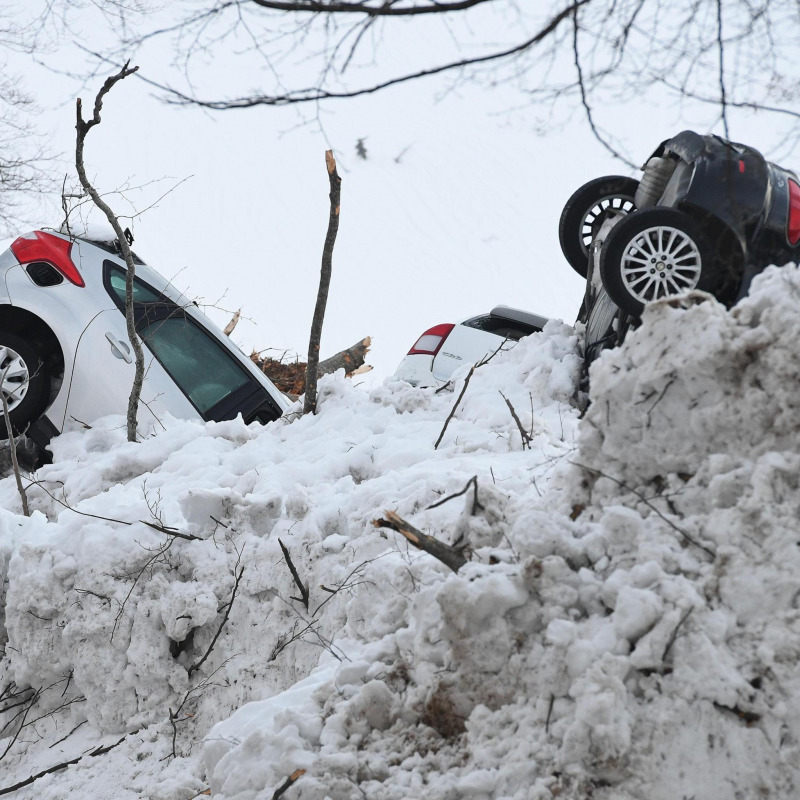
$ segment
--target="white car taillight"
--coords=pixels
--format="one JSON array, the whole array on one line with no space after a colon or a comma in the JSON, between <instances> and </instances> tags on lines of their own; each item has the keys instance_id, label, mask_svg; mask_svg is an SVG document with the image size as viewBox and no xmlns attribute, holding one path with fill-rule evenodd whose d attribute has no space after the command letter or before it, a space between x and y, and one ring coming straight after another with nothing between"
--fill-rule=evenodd
<instances>
[{"instance_id":1,"label":"white car taillight","mask_svg":"<svg viewBox=\"0 0 800 800\"><path fill-rule=\"evenodd\" d=\"M407 355L421 354L436 355L449 334L455 326L454 324L440 324L429 329L422 334L417 341L409 351Z\"/></svg>"},{"instance_id":2,"label":"white car taillight","mask_svg":"<svg viewBox=\"0 0 800 800\"><path fill-rule=\"evenodd\" d=\"M31 234L17 238L12 244L10 249L21 265L42 262L52 265L69 281L79 287L84 287L85 283L71 257L72 242L42 231L36 231Z\"/></svg>"}]
</instances>

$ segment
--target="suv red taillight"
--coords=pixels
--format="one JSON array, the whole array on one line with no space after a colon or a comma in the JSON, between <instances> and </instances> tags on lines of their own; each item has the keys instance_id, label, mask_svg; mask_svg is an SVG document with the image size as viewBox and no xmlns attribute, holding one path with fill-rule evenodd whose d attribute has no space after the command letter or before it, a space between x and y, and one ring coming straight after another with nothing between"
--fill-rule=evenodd
<instances>
[{"instance_id":1,"label":"suv red taillight","mask_svg":"<svg viewBox=\"0 0 800 800\"><path fill-rule=\"evenodd\" d=\"M789 192L789 209L787 227L787 237L790 244L794 246L800 242L800 185L792 180L788 180Z\"/></svg>"},{"instance_id":2,"label":"suv red taillight","mask_svg":"<svg viewBox=\"0 0 800 800\"><path fill-rule=\"evenodd\" d=\"M31 234L17 238L11 245L11 250L21 265L37 262L44 262L53 266L68 280L76 286L84 287L85 283L71 257L72 242L42 231L36 231Z\"/></svg>"},{"instance_id":3,"label":"suv red taillight","mask_svg":"<svg viewBox=\"0 0 800 800\"><path fill-rule=\"evenodd\" d=\"M454 324L440 324L429 329L423 333L409 351L407 355L418 354L436 355L447 337L454 328Z\"/></svg>"}]
</instances>

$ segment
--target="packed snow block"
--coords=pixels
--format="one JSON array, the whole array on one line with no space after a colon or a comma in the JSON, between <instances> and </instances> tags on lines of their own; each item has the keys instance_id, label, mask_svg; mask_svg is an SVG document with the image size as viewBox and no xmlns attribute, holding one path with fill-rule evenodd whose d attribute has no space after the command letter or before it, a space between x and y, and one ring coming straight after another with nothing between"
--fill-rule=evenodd
<instances>
[{"instance_id":1,"label":"packed snow block","mask_svg":"<svg viewBox=\"0 0 800 800\"><path fill-rule=\"evenodd\" d=\"M283 499L279 493L258 493L250 492L245 495L230 488L217 488L190 489L177 497L178 506L187 524L187 532L205 538L219 530L220 524L237 529L251 530L262 536L268 536L283 512Z\"/></svg>"},{"instance_id":2,"label":"packed snow block","mask_svg":"<svg viewBox=\"0 0 800 800\"><path fill-rule=\"evenodd\" d=\"M800 376L800 355L796 344L800 335L800 278L797 267L769 268L754 280L750 295L730 311L706 295L701 302L661 301L647 305L640 328L632 332L622 347L606 352L591 368L591 403L582 428L580 448L584 464L635 487L668 473L693 474L710 455L729 453L752 457L773 450L793 450L800 428L800 394L796 390Z\"/></svg>"}]
</instances>

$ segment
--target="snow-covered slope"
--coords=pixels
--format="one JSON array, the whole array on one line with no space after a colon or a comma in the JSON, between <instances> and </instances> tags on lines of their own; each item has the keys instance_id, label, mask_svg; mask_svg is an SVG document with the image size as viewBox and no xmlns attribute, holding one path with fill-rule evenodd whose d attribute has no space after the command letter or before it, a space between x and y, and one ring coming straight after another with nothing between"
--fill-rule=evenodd
<instances>
[{"instance_id":1,"label":"snow-covered slope","mask_svg":"<svg viewBox=\"0 0 800 800\"><path fill-rule=\"evenodd\" d=\"M0 523L6 644L2 668L0 790L70 760L77 762L16 791L17 798L107 797L188 800L206 791L226 800L463 798L588 798L652 800L796 797L798 787L800 614L799 400L800 274L791 267L766 271L748 299L730 313L706 297L655 306L621 349L606 353L592 369L592 403L583 421L571 402L579 365L576 332L557 322L475 371L438 447L434 448L467 374L450 394L390 382L367 393L335 375L322 383L319 414L249 429L237 422L202 425L175 421L142 444L128 444L116 418L56 440L54 464L39 471L28 495L36 512L25 520L12 479L0 481ZM456 573L374 521L389 510L441 541L464 547L471 560ZM304 603L281 545L309 594Z\"/></svg>"}]
</instances>

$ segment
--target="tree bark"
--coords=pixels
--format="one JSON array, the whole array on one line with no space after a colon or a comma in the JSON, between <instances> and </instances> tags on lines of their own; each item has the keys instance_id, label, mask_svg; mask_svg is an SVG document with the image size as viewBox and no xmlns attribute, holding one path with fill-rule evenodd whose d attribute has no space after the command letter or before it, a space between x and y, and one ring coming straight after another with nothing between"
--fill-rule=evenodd
<instances>
[{"instance_id":1,"label":"tree bark","mask_svg":"<svg viewBox=\"0 0 800 800\"><path fill-rule=\"evenodd\" d=\"M323 248L320 281L314 315L312 321L307 362L304 413L316 413L317 388L319 355L322 328L327 302L332 270L332 257L339 224L341 184L332 150L327 150L325 156L330 186L330 207L328 229Z\"/></svg>"}]
</instances>

